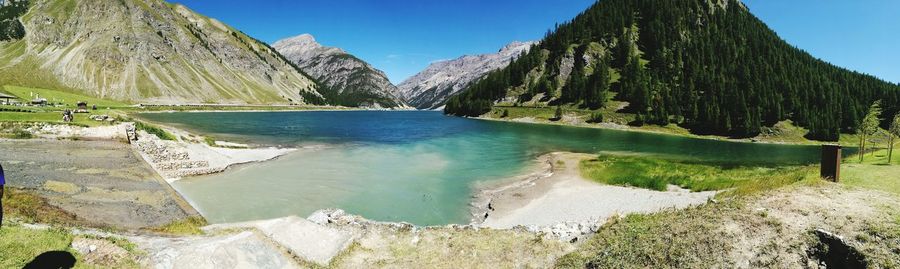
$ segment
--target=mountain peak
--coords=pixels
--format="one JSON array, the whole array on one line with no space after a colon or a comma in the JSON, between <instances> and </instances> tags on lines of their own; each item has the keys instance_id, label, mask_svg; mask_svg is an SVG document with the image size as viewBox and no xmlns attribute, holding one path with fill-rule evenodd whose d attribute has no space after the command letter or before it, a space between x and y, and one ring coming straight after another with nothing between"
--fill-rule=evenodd
<instances>
[{"instance_id":1,"label":"mountain peak","mask_svg":"<svg viewBox=\"0 0 900 269\"><path fill-rule=\"evenodd\" d=\"M307 33L292 37L287 38L280 40L273 44L274 47L291 47L309 49L314 49L324 47L318 43L313 35Z\"/></svg>"},{"instance_id":2,"label":"mountain peak","mask_svg":"<svg viewBox=\"0 0 900 269\"><path fill-rule=\"evenodd\" d=\"M514 41L504 46L500 51L502 54L502 52L511 51L521 51L523 47L529 47L537 43L536 41L520 42L522 41Z\"/></svg>"},{"instance_id":3,"label":"mountain peak","mask_svg":"<svg viewBox=\"0 0 900 269\"><path fill-rule=\"evenodd\" d=\"M395 86L391 84L382 71L376 69L367 63L353 56L339 48L324 46L318 43L311 34L302 34L274 42L273 47L289 60L306 73L323 82L327 87L320 90L326 98L338 105L378 108L406 108L405 103L393 95L396 90Z\"/></svg>"}]
</instances>

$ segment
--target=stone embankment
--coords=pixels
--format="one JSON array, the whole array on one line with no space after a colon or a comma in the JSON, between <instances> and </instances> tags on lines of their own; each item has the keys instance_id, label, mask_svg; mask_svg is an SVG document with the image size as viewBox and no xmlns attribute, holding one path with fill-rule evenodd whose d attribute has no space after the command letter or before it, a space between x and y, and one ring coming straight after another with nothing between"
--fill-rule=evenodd
<instances>
[{"instance_id":1,"label":"stone embankment","mask_svg":"<svg viewBox=\"0 0 900 269\"><path fill-rule=\"evenodd\" d=\"M163 140L155 136L142 131L137 131L137 139L131 143L141 155L159 174L170 182L185 177L218 173L224 171L229 167L237 164L259 162L273 159L294 151L296 149L268 148L229 148L213 147L205 144L182 141ZM217 141L217 145L221 144L232 145L241 145L237 144Z\"/></svg>"},{"instance_id":2,"label":"stone embankment","mask_svg":"<svg viewBox=\"0 0 900 269\"><path fill-rule=\"evenodd\" d=\"M138 135L138 140L131 143L160 175L168 179L222 172L227 167L210 167L209 161L192 159L190 153L179 142L173 141L164 141L153 135L140 131Z\"/></svg>"}]
</instances>

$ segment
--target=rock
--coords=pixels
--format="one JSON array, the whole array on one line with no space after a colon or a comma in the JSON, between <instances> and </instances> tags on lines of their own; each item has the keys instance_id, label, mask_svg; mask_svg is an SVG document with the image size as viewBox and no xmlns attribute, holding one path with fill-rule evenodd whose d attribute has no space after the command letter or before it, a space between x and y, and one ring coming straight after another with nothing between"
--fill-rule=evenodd
<instances>
[{"instance_id":1,"label":"rock","mask_svg":"<svg viewBox=\"0 0 900 269\"><path fill-rule=\"evenodd\" d=\"M326 225L329 223L331 219L327 211L321 210L319 210L310 215L307 219L308 220L314 223L321 225Z\"/></svg>"}]
</instances>

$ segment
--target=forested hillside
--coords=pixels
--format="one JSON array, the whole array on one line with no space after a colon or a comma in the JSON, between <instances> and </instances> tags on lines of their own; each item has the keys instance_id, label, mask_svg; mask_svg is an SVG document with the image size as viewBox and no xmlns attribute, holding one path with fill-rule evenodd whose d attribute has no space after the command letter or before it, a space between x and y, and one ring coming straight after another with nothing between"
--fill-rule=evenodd
<instances>
[{"instance_id":1,"label":"forested hillside","mask_svg":"<svg viewBox=\"0 0 900 269\"><path fill-rule=\"evenodd\" d=\"M576 105L593 109L605 106L610 97L629 104L622 110L636 115L633 124L678 124L696 133L746 137L758 135L762 126L770 126L782 120L791 120L809 130L808 139L837 140L840 132L853 133L873 101L880 100L885 107L885 119L891 118L900 108L900 85L889 83L872 76L850 71L820 60L785 42L737 0L601 0L569 22L548 33L542 42L508 67L489 74L449 101L444 113L463 116L476 116L487 113L496 102L539 102L546 105Z\"/></svg>"}]
</instances>

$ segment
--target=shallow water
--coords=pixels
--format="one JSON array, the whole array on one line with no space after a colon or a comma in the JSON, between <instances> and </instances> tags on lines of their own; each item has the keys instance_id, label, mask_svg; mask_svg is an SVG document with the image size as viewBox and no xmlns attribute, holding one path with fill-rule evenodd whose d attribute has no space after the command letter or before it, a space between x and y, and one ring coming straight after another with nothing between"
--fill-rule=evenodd
<instances>
[{"instance_id":1,"label":"shallow water","mask_svg":"<svg viewBox=\"0 0 900 269\"><path fill-rule=\"evenodd\" d=\"M301 151L270 162L243 166L219 174L185 179L173 184L212 222L230 222L271 218L293 215L305 216L319 209L338 208L376 220L409 222L421 225L438 225L452 223L469 223L468 207L473 184L511 177L523 172L537 156L554 150L592 153L611 151L661 155L678 158L740 164L800 164L818 162L819 147L724 142L664 135L597 129L484 121L445 116L438 112L374 112L370 111L322 112L191 113L170 113L142 114L143 118L232 141L266 145L292 146L325 145L322 149Z\"/></svg>"}]
</instances>

